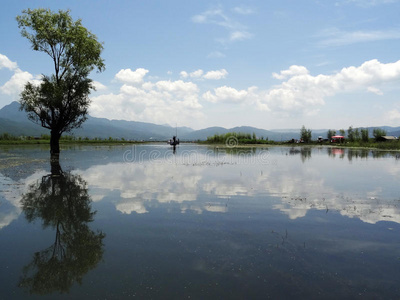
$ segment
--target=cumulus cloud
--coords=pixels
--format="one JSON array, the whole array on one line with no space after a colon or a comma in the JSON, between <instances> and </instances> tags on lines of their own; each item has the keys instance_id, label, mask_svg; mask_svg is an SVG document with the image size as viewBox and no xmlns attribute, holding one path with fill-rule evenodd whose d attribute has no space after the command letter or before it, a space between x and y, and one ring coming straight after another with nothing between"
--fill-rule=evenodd
<instances>
[{"instance_id":1,"label":"cumulus cloud","mask_svg":"<svg viewBox=\"0 0 400 300\"><path fill-rule=\"evenodd\" d=\"M178 121L184 123L190 123L194 119L201 120L205 117L201 111L202 106L199 102L199 88L195 83L178 80L174 81L168 80L162 80L154 82L147 81L143 81L143 77L148 71L143 69L134 71L124 72L118 72L118 74L128 74L128 76L122 78L142 78L139 80L124 80L118 94L111 93L92 97L91 114L95 116L102 117L150 122L161 124L174 124ZM131 74L142 74L143 76L136 77ZM139 81L142 84L138 85Z\"/></svg>"},{"instance_id":2,"label":"cumulus cloud","mask_svg":"<svg viewBox=\"0 0 400 300\"><path fill-rule=\"evenodd\" d=\"M204 72L204 71L200 69L198 70L197 70L193 72L190 73L190 77L195 78L201 78Z\"/></svg>"},{"instance_id":3,"label":"cumulus cloud","mask_svg":"<svg viewBox=\"0 0 400 300\"><path fill-rule=\"evenodd\" d=\"M351 92L361 90L374 93L378 95L383 95L383 91L377 87L392 81L400 79L400 60L394 63L381 63L377 60L370 60L357 67L353 66L345 68L336 73L329 75L320 74L315 76L311 75L308 69L303 66L294 65L278 73L273 73L273 78L284 81L268 90L260 90L256 87L252 87L246 90L238 90L232 87L224 86L203 93L203 99L209 102L216 103L222 102L255 104L259 110L282 112L293 112L297 113L301 112L307 115L314 114L319 108L325 104L325 99L340 93Z\"/></svg>"},{"instance_id":4,"label":"cumulus cloud","mask_svg":"<svg viewBox=\"0 0 400 300\"><path fill-rule=\"evenodd\" d=\"M189 74L185 71L181 71L180 74L181 77L184 78L188 78L189 76Z\"/></svg>"},{"instance_id":5,"label":"cumulus cloud","mask_svg":"<svg viewBox=\"0 0 400 300\"><path fill-rule=\"evenodd\" d=\"M324 99L337 93L348 92L359 90L365 90L381 94L383 93L374 86L391 81L400 79L400 60L394 63L382 64L377 59L368 61L357 67L352 66L341 70L335 74L327 75L322 74L315 76L310 75L308 70L304 67L298 66L293 66L286 70L282 71L279 75L275 74L275 78L286 79L286 81L268 91L261 102L267 104L268 107L283 110L288 110L307 109L311 107L319 106L325 103Z\"/></svg>"},{"instance_id":6,"label":"cumulus cloud","mask_svg":"<svg viewBox=\"0 0 400 300\"><path fill-rule=\"evenodd\" d=\"M107 89L107 87L101 83L97 81L93 81L93 85L96 90L99 91L103 91Z\"/></svg>"},{"instance_id":7,"label":"cumulus cloud","mask_svg":"<svg viewBox=\"0 0 400 300\"><path fill-rule=\"evenodd\" d=\"M228 74L228 72L224 69L220 69L222 70L211 71L207 72L202 78L209 79L217 80L225 78Z\"/></svg>"},{"instance_id":8,"label":"cumulus cloud","mask_svg":"<svg viewBox=\"0 0 400 300\"><path fill-rule=\"evenodd\" d=\"M29 81L35 84L37 84L41 81L36 77L35 77L31 74L29 72L23 71L17 68L14 72L15 72L10 79L4 85L0 87L0 91L5 94L10 95L18 95L23 89L26 83Z\"/></svg>"},{"instance_id":9,"label":"cumulus cloud","mask_svg":"<svg viewBox=\"0 0 400 300\"><path fill-rule=\"evenodd\" d=\"M291 65L288 70L284 70L279 73L274 73L272 74L274 78L281 80L286 79L289 77L295 76L298 75L304 75L309 73L309 72L306 67L302 66L295 65Z\"/></svg>"},{"instance_id":10,"label":"cumulus cloud","mask_svg":"<svg viewBox=\"0 0 400 300\"><path fill-rule=\"evenodd\" d=\"M181 71L180 74L181 78L185 78L184 79L188 78L199 79L218 80L225 78L228 74L228 73L225 69L209 71L208 72L204 74L203 70L200 69L193 72L189 73L185 71Z\"/></svg>"},{"instance_id":11,"label":"cumulus cloud","mask_svg":"<svg viewBox=\"0 0 400 300\"><path fill-rule=\"evenodd\" d=\"M205 92L202 96L204 100L213 103L225 102L226 103L240 103L253 104L260 99L257 93L257 87L251 87L246 90L238 90L234 88L226 86L222 86L214 89L213 92L209 91Z\"/></svg>"},{"instance_id":12,"label":"cumulus cloud","mask_svg":"<svg viewBox=\"0 0 400 300\"><path fill-rule=\"evenodd\" d=\"M122 82L126 83L137 84L141 84L143 81L144 77L149 71L145 69L141 68L139 68L134 71L133 71L129 68L127 69L123 69L118 72L115 76L116 79Z\"/></svg>"},{"instance_id":13,"label":"cumulus cloud","mask_svg":"<svg viewBox=\"0 0 400 300\"><path fill-rule=\"evenodd\" d=\"M13 70L17 69L18 67L16 62L12 62L8 57L2 54L0 54L0 69L5 68L6 68L12 71Z\"/></svg>"},{"instance_id":14,"label":"cumulus cloud","mask_svg":"<svg viewBox=\"0 0 400 300\"><path fill-rule=\"evenodd\" d=\"M24 87L27 82L29 81L37 85L40 81L40 76L35 76L29 73L18 68L17 62L13 62L6 56L0 53L0 69L5 68L15 73L10 77L10 79L1 86L0 87L0 92L7 95L14 96L14 97L20 94Z\"/></svg>"}]
</instances>

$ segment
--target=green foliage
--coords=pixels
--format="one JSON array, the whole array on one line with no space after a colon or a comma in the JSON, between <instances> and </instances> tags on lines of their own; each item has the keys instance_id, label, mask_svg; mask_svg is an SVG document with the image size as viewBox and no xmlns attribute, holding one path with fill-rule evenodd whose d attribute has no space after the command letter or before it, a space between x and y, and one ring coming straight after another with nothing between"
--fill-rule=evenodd
<instances>
[{"instance_id":1,"label":"green foliage","mask_svg":"<svg viewBox=\"0 0 400 300\"><path fill-rule=\"evenodd\" d=\"M348 139L350 142L354 142L355 140L355 132L352 126L349 126L348 131Z\"/></svg>"},{"instance_id":2,"label":"green foliage","mask_svg":"<svg viewBox=\"0 0 400 300\"><path fill-rule=\"evenodd\" d=\"M221 144L226 144L231 143L230 145L232 146L240 144L266 144L271 143L268 139L263 137L259 139L258 140L255 134L256 133L251 134L247 133L243 133L229 132L230 133L222 134L220 135L216 134L213 136L207 138L206 143Z\"/></svg>"},{"instance_id":3,"label":"green foliage","mask_svg":"<svg viewBox=\"0 0 400 300\"><path fill-rule=\"evenodd\" d=\"M386 134L386 131L380 128L374 128L373 131L373 135L376 141L377 140L381 137L384 136L386 136L387 132Z\"/></svg>"},{"instance_id":4,"label":"green foliage","mask_svg":"<svg viewBox=\"0 0 400 300\"><path fill-rule=\"evenodd\" d=\"M306 143L307 143L311 142L312 132L310 129L306 129L304 125L303 125L300 131L300 139L301 139Z\"/></svg>"},{"instance_id":5,"label":"green foliage","mask_svg":"<svg viewBox=\"0 0 400 300\"><path fill-rule=\"evenodd\" d=\"M368 129L364 128L362 128L361 131L361 140L364 142L368 142L369 140L369 134Z\"/></svg>"},{"instance_id":6,"label":"green foliage","mask_svg":"<svg viewBox=\"0 0 400 300\"><path fill-rule=\"evenodd\" d=\"M339 132L341 136L345 136L345 130L344 129L340 129Z\"/></svg>"},{"instance_id":7,"label":"green foliage","mask_svg":"<svg viewBox=\"0 0 400 300\"><path fill-rule=\"evenodd\" d=\"M359 141L361 138L361 134L359 128L355 128L354 131L354 140Z\"/></svg>"},{"instance_id":8,"label":"green foliage","mask_svg":"<svg viewBox=\"0 0 400 300\"><path fill-rule=\"evenodd\" d=\"M63 132L68 132L74 128L78 128L85 121L90 101L89 97L90 91L93 87L92 80L88 78L90 72L96 69L100 72L105 68L104 62L100 55L103 49L102 44L98 42L96 36L81 25L81 20L74 21L69 14L69 10L54 12L48 9L23 10L23 14L16 18L22 35L30 41L33 50L43 52L50 56L53 62L55 73L49 76L43 75L41 81L38 85L28 82L21 94L20 103L20 109L26 111L31 121L51 130L51 137L50 141L52 153L59 154L58 142Z\"/></svg>"},{"instance_id":9,"label":"green foliage","mask_svg":"<svg viewBox=\"0 0 400 300\"><path fill-rule=\"evenodd\" d=\"M0 140L5 141L11 141L15 140L13 141L20 139L16 137L7 133L4 133L0 135Z\"/></svg>"},{"instance_id":10,"label":"green foliage","mask_svg":"<svg viewBox=\"0 0 400 300\"><path fill-rule=\"evenodd\" d=\"M332 136L335 136L336 135L336 131L334 130L329 129L327 133L327 136L328 140L331 140Z\"/></svg>"}]
</instances>

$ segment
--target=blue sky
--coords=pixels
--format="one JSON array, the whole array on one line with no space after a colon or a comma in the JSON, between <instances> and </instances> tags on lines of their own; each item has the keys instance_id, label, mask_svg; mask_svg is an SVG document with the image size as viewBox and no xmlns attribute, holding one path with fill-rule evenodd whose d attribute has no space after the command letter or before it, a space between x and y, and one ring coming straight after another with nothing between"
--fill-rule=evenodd
<instances>
[{"instance_id":1,"label":"blue sky","mask_svg":"<svg viewBox=\"0 0 400 300\"><path fill-rule=\"evenodd\" d=\"M32 51L28 42L20 34L15 18L24 9L31 8L70 9L74 19L81 18L84 25L104 43L105 72L90 74L98 89L91 94L92 103L89 113L94 116L192 127L198 129L213 126L231 127L245 125L267 129L290 128L340 128L387 125L400 127L400 0L340 0L334 1L300 0L194 1L184 0L154 1L2 1L0 19L0 108L17 99L26 80L39 80L41 75L53 72L51 59L43 53Z\"/></svg>"}]
</instances>

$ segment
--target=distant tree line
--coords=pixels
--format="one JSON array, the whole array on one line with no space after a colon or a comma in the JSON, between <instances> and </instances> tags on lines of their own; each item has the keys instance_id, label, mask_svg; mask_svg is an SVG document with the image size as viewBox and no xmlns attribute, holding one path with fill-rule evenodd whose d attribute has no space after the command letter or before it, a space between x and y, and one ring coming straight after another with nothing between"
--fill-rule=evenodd
<instances>
[{"instance_id":1,"label":"distant tree line","mask_svg":"<svg viewBox=\"0 0 400 300\"><path fill-rule=\"evenodd\" d=\"M347 140L350 142L370 142L369 132L367 128L353 128L353 126L349 126L348 130L347 131ZM379 128L374 128L373 131L373 136L376 142L377 141L383 136L387 136L387 132L383 129ZM327 137L330 141L332 137L336 135L336 131L331 129L329 129L327 133ZM346 131L344 129L340 129L338 133L342 136L345 136Z\"/></svg>"},{"instance_id":2,"label":"distant tree line","mask_svg":"<svg viewBox=\"0 0 400 300\"><path fill-rule=\"evenodd\" d=\"M269 141L268 137L266 138L262 137L258 138L255 133L249 134L251 133L244 133L228 132L230 133L222 134L216 134L207 138L206 143L221 144L231 143L230 144L231 146L235 142L237 142L237 144L263 144L274 143L271 141Z\"/></svg>"}]
</instances>

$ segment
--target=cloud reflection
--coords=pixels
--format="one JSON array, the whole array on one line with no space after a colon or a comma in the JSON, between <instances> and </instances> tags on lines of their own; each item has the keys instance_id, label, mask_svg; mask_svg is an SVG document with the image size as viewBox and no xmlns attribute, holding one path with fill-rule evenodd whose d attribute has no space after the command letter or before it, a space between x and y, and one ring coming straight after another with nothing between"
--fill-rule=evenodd
<instances>
[{"instance_id":1,"label":"cloud reflection","mask_svg":"<svg viewBox=\"0 0 400 300\"><path fill-rule=\"evenodd\" d=\"M221 165L211 164L190 164L160 160L137 163L114 163L100 166L94 166L84 171L79 171L92 186L93 199L100 200L112 193L112 201L118 211L127 214L136 213L141 214L150 212L153 204L177 204L183 214L190 211L200 214L204 212L225 213L230 211L229 198L249 197L256 198L261 208L279 210L291 219L304 218L310 210L319 210L328 213L336 211L345 216L373 224L380 221L391 221L400 223L399 199L388 197L394 193L381 187L379 182L370 182L372 176L367 172L373 172L375 176L388 177L395 173L397 168L392 162L382 159L373 159L373 163L379 165L379 170L373 167L363 168L364 164L355 167L354 153L351 160L338 160L333 156L327 156L319 150L312 157L310 149L307 162L300 160L295 155L280 157L278 152L273 153L279 163L272 165L236 164L231 157L228 164ZM365 176L355 179L353 172L360 172L356 176ZM362 182L356 186L352 184L353 180ZM348 151L344 151L341 155L345 155ZM281 200L277 204L276 199Z\"/></svg>"}]
</instances>

